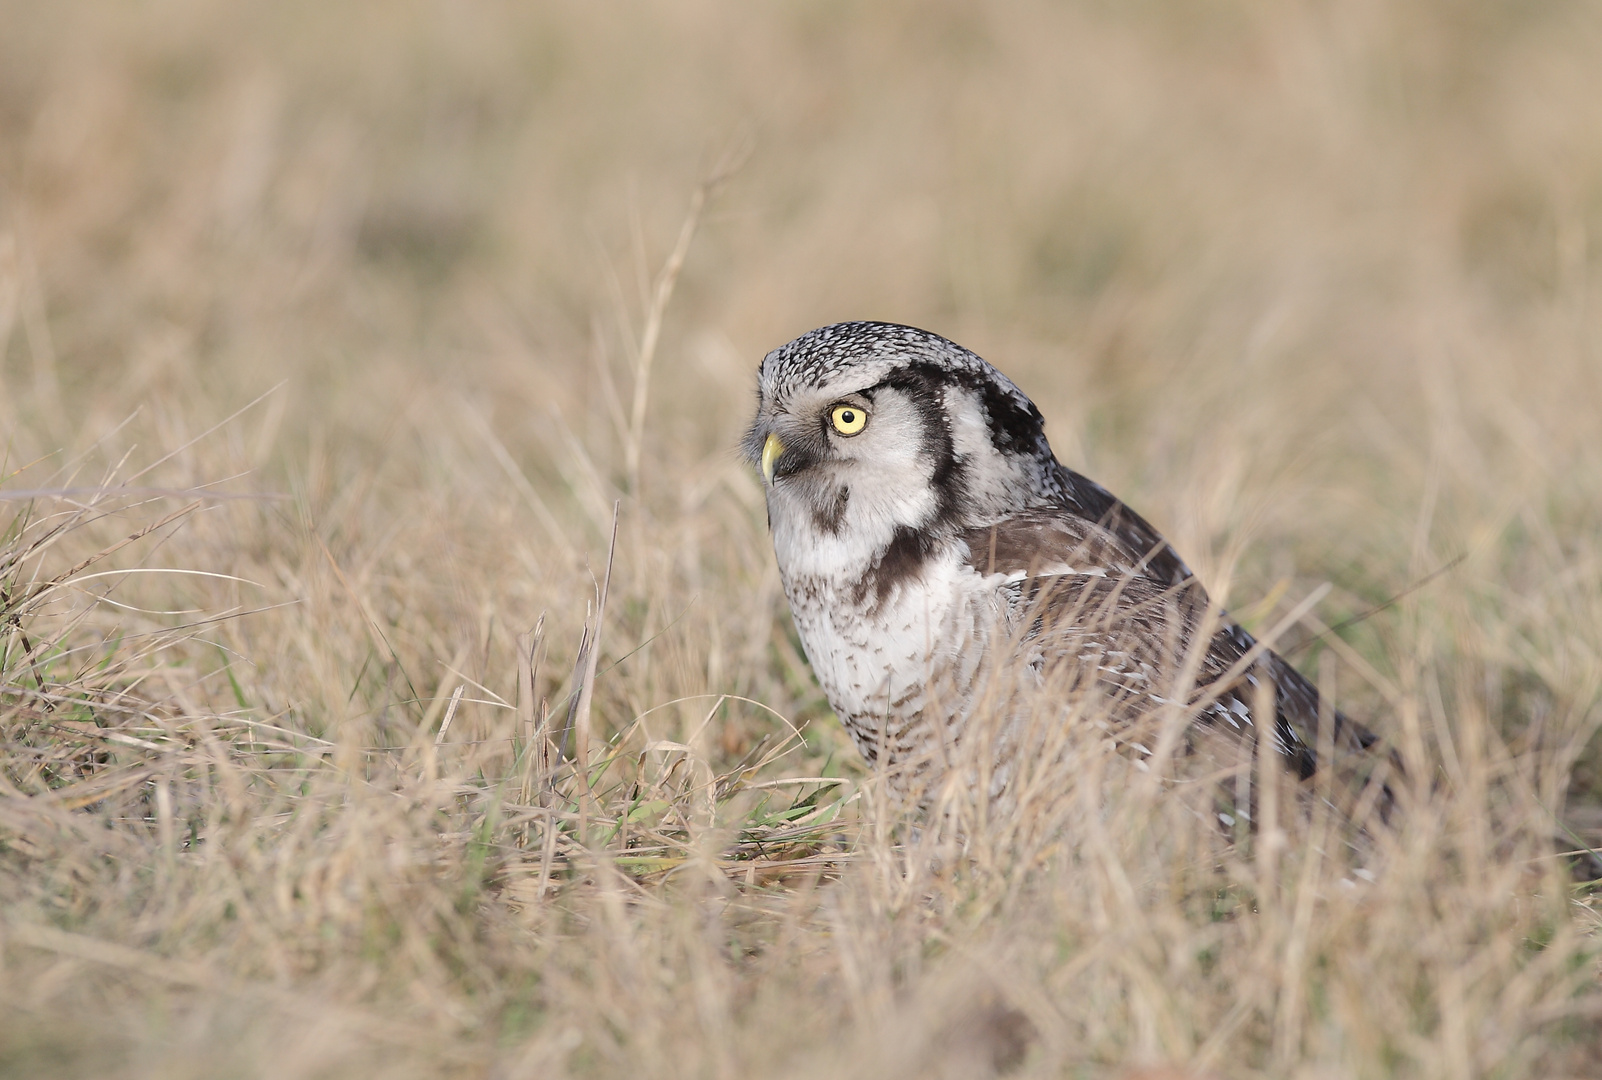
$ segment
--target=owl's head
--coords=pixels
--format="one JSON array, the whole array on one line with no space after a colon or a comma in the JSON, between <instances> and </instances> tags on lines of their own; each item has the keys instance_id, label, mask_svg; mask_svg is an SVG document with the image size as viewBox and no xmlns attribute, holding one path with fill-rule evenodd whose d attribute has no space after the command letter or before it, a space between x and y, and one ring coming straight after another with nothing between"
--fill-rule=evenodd
<instances>
[{"instance_id":1,"label":"owl's head","mask_svg":"<svg viewBox=\"0 0 1602 1080\"><path fill-rule=\"evenodd\" d=\"M815 542L881 545L899 528L935 533L972 527L1049 498L1056 467L1038 409L1008 378L980 357L935 334L902 325L852 321L817 329L766 355L759 372L757 415L744 443L748 458L762 471L776 544L811 536Z\"/></svg>"}]
</instances>

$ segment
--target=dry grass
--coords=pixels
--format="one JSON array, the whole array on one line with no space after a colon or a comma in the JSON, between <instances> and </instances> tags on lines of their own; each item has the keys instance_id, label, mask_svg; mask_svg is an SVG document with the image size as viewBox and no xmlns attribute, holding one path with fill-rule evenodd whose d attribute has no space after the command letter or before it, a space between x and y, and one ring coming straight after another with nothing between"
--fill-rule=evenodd
<instances>
[{"instance_id":1,"label":"dry grass","mask_svg":"<svg viewBox=\"0 0 1602 1080\"><path fill-rule=\"evenodd\" d=\"M0 648L0 1073L22 1076L1101 1076L1163 1064L1223 1076L1592 1076L1602 1069L1596 896L1553 851L1559 820L1598 843L1602 707L1602 17L1579 3L972 5L227 5L165 0L152 4L0 4L0 581L6 590ZM788 628L754 480L733 454L761 352L817 324L849 317L893 318L944 332L995 360L1037 398L1062 458L1108 483L1170 534L1220 596L1265 627L1326 579L1335 589L1299 635L1367 610L1460 555L1455 568L1298 658L1347 706L1396 739L1417 782L1416 806L1362 876L1316 820L1248 836L1235 849L1086 747L1076 774L962 846L887 802L830 717ZM663 279L697 184L746 144L750 160L708 203L675 283ZM569 724L579 770L538 749Z\"/></svg>"}]
</instances>

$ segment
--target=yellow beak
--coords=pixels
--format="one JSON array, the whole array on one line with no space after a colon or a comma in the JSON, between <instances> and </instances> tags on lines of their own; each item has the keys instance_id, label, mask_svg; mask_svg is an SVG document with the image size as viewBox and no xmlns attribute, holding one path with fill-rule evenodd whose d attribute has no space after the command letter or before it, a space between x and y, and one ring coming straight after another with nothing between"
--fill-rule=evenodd
<instances>
[{"instance_id":1,"label":"yellow beak","mask_svg":"<svg viewBox=\"0 0 1602 1080\"><path fill-rule=\"evenodd\" d=\"M770 432L765 441L761 456L761 469L765 482L771 485L772 483L776 459L784 452L784 445L777 435Z\"/></svg>"}]
</instances>

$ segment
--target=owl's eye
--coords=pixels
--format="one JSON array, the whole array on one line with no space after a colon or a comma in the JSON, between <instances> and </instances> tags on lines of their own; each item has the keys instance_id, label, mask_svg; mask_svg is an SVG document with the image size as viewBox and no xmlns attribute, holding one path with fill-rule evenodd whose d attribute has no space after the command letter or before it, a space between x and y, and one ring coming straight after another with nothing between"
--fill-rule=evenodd
<instances>
[{"instance_id":1,"label":"owl's eye","mask_svg":"<svg viewBox=\"0 0 1602 1080\"><path fill-rule=\"evenodd\" d=\"M832 425L837 433L844 436L854 436L862 431L867 421L867 415L860 407L848 405L837 405L831 409L830 417Z\"/></svg>"}]
</instances>

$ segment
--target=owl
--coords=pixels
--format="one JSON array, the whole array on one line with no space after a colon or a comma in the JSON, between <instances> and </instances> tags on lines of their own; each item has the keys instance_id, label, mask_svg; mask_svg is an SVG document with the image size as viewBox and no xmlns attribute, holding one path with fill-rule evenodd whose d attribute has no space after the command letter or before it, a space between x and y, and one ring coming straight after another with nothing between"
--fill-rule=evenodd
<instances>
[{"instance_id":1,"label":"owl","mask_svg":"<svg viewBox=\"0 0 1602 1080\"><path fill-rule=\"evenodd\" d=\"M1058 463L1047 441L1041 411L1006 376L979 356L933 333L892 323L848 322L817 329L766 355L758 374L758 407L743 448L761 474L779 573L805 653L830 703L864 758L904 782L936 783L956 750L983 729L992 790L1006 787L1009 755L1038 754L1041 709L1064 725L1085 717L1115 732L1151 732L1156 718L1181 715L1185 746L1221 741L1247 760L1263 736L1293 774L1305 780L1319 768L1320 702L1316 687L1217 608L1180 556L1148 522L1094 482ZM1365 754L1377 743L1374 734L1337 711L1325 711L1324 745L1338 757ZM1021 732L1024 713L1033 718L1033 743ZM1150 738L1133 739L1148 754Z\"/></svg>"}]
</instances>

